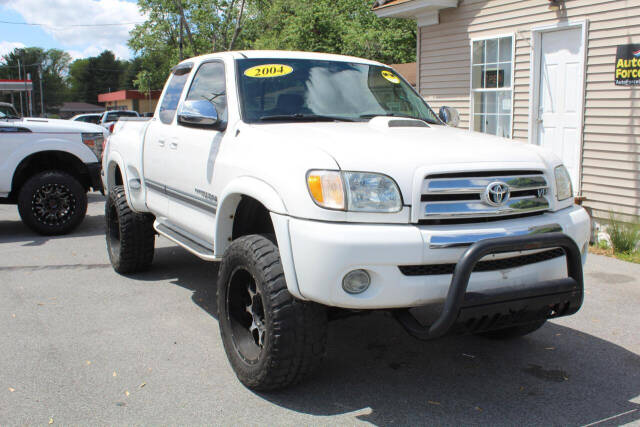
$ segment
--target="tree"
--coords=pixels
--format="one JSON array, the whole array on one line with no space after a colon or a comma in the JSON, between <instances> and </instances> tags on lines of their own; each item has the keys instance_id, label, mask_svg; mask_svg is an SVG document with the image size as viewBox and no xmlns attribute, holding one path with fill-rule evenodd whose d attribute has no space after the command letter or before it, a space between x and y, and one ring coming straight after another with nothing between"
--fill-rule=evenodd
<instances>
[{"instance_id":1,"label":"tree","mask_svg":"<svg viewBox=\"0 0 640 427\"><path fill-rule=\"evenodd\" d=\"M247 5L252 2L244 0L138 0L138 5L142 12L147 14L148 18L143 24L138 25L132 30L129 45L141 59L142 69L145 73L144 81L150 81L152 87L157 89L162 87L172 66L180 61L180 24L182 20L184 31L182 35L183 43L183 57L186 58L216 51L248 47L247 41L242 37ZM137 81L143 81L138 77Z\"/></svg>"},{"instance_id":2,"label":"tree","mask_svg":"<svg viewBox=\"0 0 640 427\"><path fill-rule=\"evenodd\" d=\"M252 39L252 47L256 49L276 49L313 51L351 55L380 61L384 63L401 63L415 61L416 53L416 23L409 20L378 18L371 10L371 1L361 0L262 0L253 4L250 13L254 18L249 22L246 37Z\"/></svg>"},{"instance_id":3,"label":"tree","mask_svg":"<svg viewBox=\"0 0 640 427\"><path fill-rule=\"evenodd\" d=\"M105 50L99 56L75 60L71 65L69 71L69 79L71 90L74 100L82 101L94 104L98 102L98 94L120 90L132 84L126 82L126 74L130 65L126 62L117 60L111 51Z\"/></svg>"},{"instance_id":4,"label":"tree","mask_svg":"<svg viewBox=\"0 0 640 427\"><path fill-rule=\"evenodd\" d=\"M70 54L57 49L46 50L36 47L29 47L22 49L15 49L3 57L4 66L0 66L0 78L18 79L18 62L22 65L20 77L24 78L24 70L30 75L33 83L33 95L34 115L39 115L42 96L40 92L40 69L42 73L42 85L44 92L45 111L54 113L57 107L69 98L68 86L65 79L71 60Z\"/></svg>"}]
</instances>

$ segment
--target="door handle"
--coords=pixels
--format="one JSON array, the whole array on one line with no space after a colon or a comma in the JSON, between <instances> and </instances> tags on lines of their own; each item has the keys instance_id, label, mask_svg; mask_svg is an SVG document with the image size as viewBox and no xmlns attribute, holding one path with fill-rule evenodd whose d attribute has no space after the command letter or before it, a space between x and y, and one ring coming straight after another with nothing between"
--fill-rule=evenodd
<instances>
[{"instance_id":1,"label":"door handle","mask_svg":"<svg viewBox=\"0 0 640 427\"><path fill-rule=\"evenodd\" d=\"M173 150L176 150L178 146L179 145L175 142L172 142L169 144L169 148Z\"/></svg>"},{"instance_id":2,"label":"door handle","mask_svg":"<svg viewBox=\"0 0 640 427\"><path fill-rule=\"evenodd\" d=\"M163 140L157 140L157 143L160 147L164 147L165 145L165 141Z\"/></svg>"}]
</instances>

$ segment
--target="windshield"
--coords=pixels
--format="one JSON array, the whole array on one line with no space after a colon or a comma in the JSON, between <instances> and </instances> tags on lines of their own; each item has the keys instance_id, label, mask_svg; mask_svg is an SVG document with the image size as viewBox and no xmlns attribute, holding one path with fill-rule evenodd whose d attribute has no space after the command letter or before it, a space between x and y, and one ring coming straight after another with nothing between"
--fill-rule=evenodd
<instances>
[{"instance_id":1,"label":"windshield","mask_svg":"<svg viewBox=\"0 0 640 427\"><path fill-rule=\"evenodd\" d=\"M0 105L0 119L4 119L19 118L19 117L13 107L2 105Z\"/></svg>"},{"instance_id":2,"label":"windshield","mask_svg":"<svg viewBox=\"0 0 640 427\"><path fill-rule=\"evenodd\" d=\"M108 113L105 121L108 122L112 121L116 121L121 117L138 117L138 115L134 112L123 111L120 111L116 112L110 112Z\"/></svg>"},{"instance_id":3,"label":"windshield","mask_svg":"<svg viewBox=\"0 0 640 427\"><path fill-rule=\"evenodd\" d=\"M390 68L381 66L335 61L294 59L243 59L237 61L239 86L243 119L246 123L259 123L268 121L325 120L365 121L377 116L395 116L416 118L434 124L440 124L434 113L409 85Z\"/></svg>"}]
</instances>

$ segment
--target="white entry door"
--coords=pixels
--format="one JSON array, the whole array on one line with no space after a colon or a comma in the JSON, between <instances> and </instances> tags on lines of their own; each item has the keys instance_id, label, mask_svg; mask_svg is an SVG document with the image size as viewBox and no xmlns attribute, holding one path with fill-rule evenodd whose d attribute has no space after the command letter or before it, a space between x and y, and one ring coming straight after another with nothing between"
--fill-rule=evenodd
<instances>
[{"instance_id":1,"label":"white entry door","mask_svg":"<svg viewBox=\"0 0 640 427\"><path fill-rule=\"evenodd\" d=\"M579 28L546 32L541 33L539 83L539 101L537 119L537 140L540 145L551 150L562 159L570 174L574 189L578 189L580 169L580 156L582 109L582 98L584 67L583 61L582 30Z\"/></svg>"}]
</instances>

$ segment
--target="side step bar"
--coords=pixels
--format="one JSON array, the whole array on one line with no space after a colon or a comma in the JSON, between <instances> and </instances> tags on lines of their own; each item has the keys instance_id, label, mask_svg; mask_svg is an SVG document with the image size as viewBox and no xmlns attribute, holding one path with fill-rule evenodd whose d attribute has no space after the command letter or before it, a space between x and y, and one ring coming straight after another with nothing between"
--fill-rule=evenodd
<instances>
[{"instance_id":1,"label":"side step bar","mask_svg":"<svg viewBox=\"0 0 640 427\"><path fill-rule=\"evenodd\" d=\"M209 248L180 232L156 220L154 224L155 230L161 235L176 243L193 254L204 260L211 261L218 261L219 259L214 256L213 248Z\"/></svg>"},{"instance_id":2,"label":"side step bar","mask_svg":"<svg viewBox=\"0 0 640 427\"><path fill-rule=\"evenodd\" d=\"M438 319L429 327L423 325L406 309L394 310L393 314L410 335L423 340L431 340L451 332L463 330L474 331L496 329L538 320L569 315L578 311L583 301L583 275L581 253L573 239L563 233L556 232L536 235L504 237L481 240L475 243L465 251L456 265L442 311ZM467 292L470 277L476 263L488 254L552 248L559 248L565 252L567 264L568 277L511 289L489 291L482 294Z\"/></svg>"}]
</instances>

